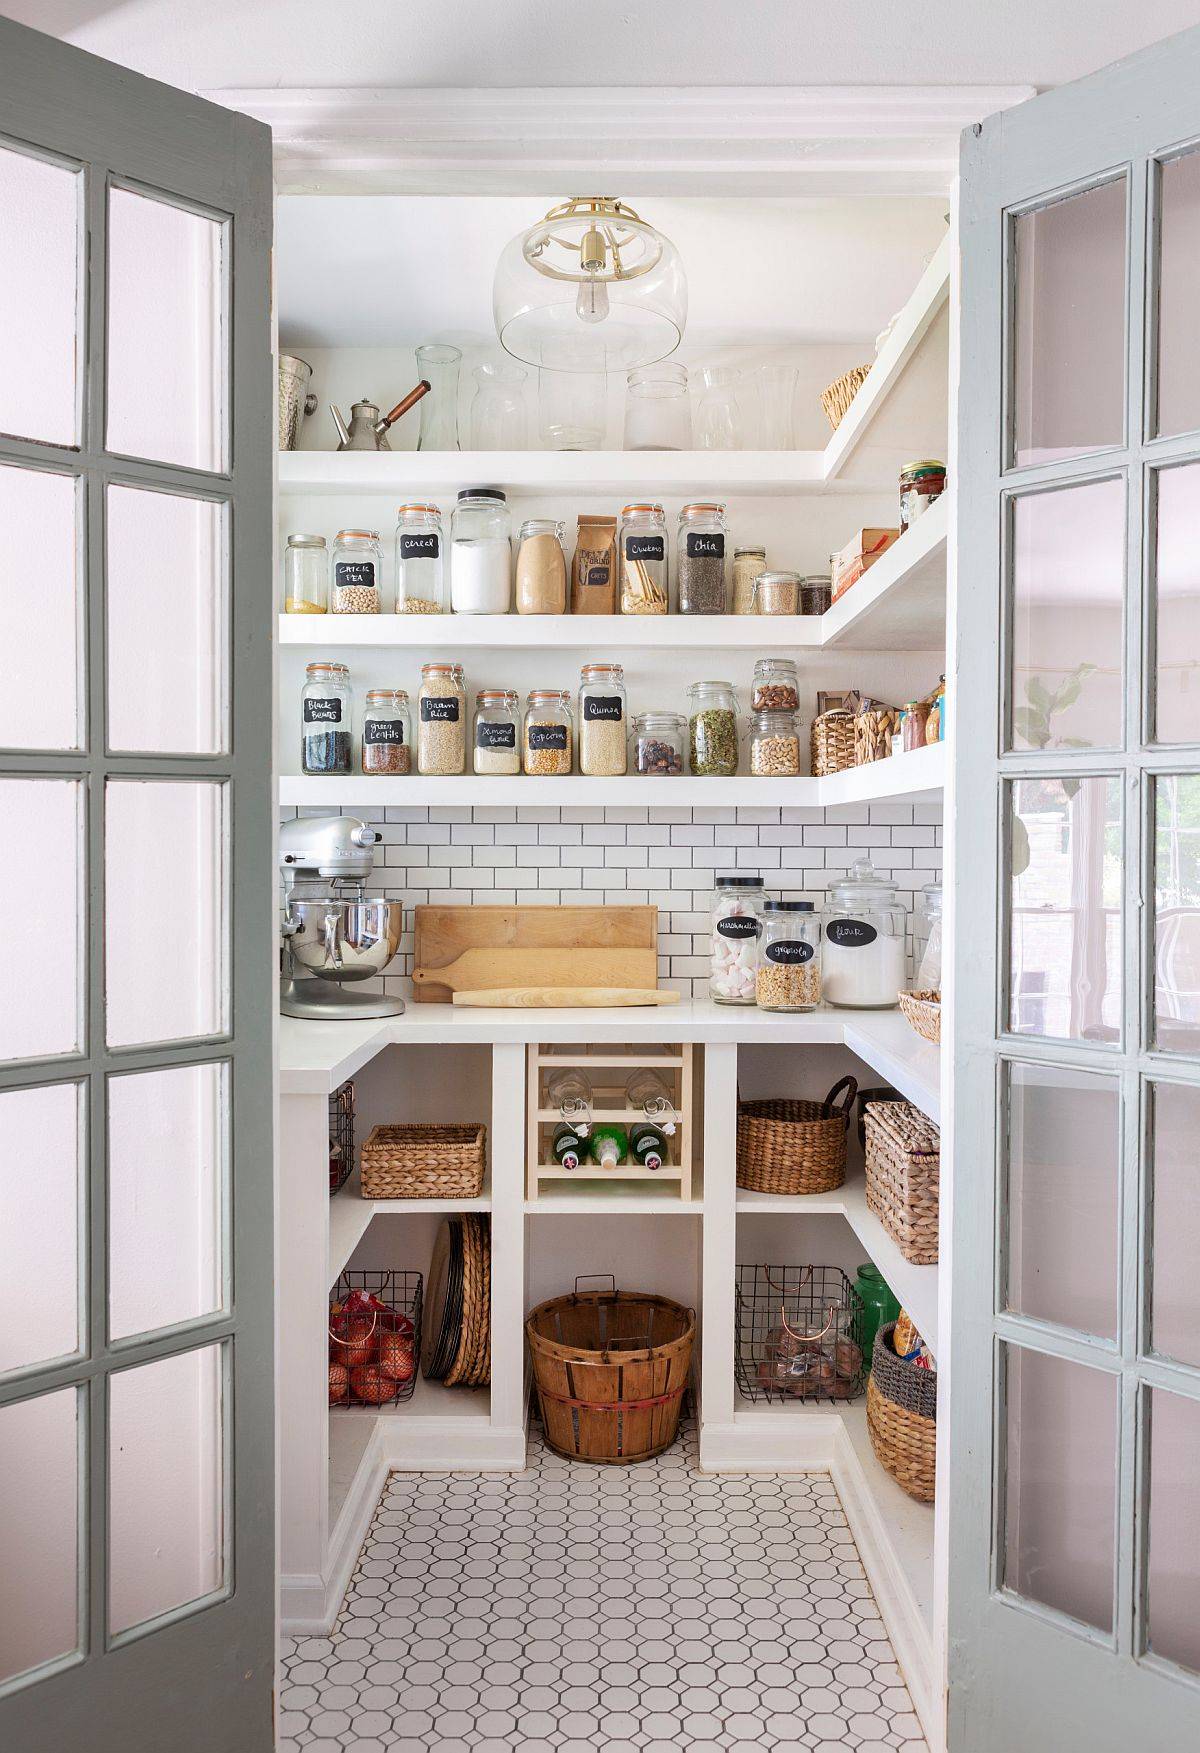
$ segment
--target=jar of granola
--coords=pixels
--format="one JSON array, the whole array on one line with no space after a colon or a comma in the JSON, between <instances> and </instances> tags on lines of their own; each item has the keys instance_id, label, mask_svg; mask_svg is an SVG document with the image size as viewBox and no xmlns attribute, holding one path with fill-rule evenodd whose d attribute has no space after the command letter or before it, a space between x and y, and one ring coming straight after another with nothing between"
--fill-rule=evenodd
<instances>
[{"instance_id":1,"label":"jar of granola","mask_svg":"<svg viewBox=\"0 0 1200 1753\"><path fill-rule=\"evenodd\" d=\"M477 692L473 736L473 771L480 775L517 775L521 770L520 731L520 707L517 692L507 689L485 689Z\"/></svg>"},{"instance_id":2,"label":"jar of granola","mask_svg":"<svg viewBox=\"0 0 1200 1753\"><path fill-rule=\"evenodd\" d=\"M764 711L751 716L749 733L750 741L750 770L755 777L794 777L800 774L800 746L795 713L788 711Z\"/></svg>"},{"instance_id":3,"label":"jar of granola","mask_svg":"<svg viewBox=\"0 0 1200 1753\"><path fill-rule=\"evenodd\" d=\"M566 691L559 689L532 689L528 696L523 738L523 765L525 774L537 776L565 776L571 774L573 761L573 731L570 698Z\"/></svg>"},{"instance_id":4,"label":"jar of granola","mask_svg":"<svg viewBox=\"0 0 1200 1753\"><path fill-rule=\"evenodd\" d=\"M815 1010L821 999L820 923L811 901L787 901L769 900L764 905L756 979L756 1003L761 1010L794 1012Z\"/></svg>"},{"instance_id":5,"label":"jar of granola","mask_svg":"<svg viewBox=\"0 0 1200 1753\"><path fill-rule=\"evenodd\" d=\"M625 774L627 767L626 693L622 666L613 664L593 664L582 667L579 694L580 772L586 776L611 777Z\"/></svg>"},{"instance_id":6,"label":"jar of granola","mask_svg":"<svg viewBox=\"0 0 1200 1753\"><path fill-rule=\"evenodd\" d=\"M462 667L455 663L439 662L423 665L418 704L418 763L420 772L444 776L463 774L465 766L466 742L466 699Z\"/></svg>"}]
</instances>

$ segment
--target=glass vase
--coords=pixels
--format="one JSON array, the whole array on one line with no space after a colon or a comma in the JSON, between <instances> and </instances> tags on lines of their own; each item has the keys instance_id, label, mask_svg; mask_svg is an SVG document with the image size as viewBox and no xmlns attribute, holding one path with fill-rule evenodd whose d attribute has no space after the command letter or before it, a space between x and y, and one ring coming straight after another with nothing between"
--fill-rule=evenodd
<instances>
[{"instance_id":1,"label":"glass vase","mask_svg":"<svg viewBox=\"0 0 1200 1753\"><path fill-rule=\"evenodd\" d=\"M420 421L417 447L419 451L456 451L460 449L458 430L459 376L462 356L459 348L446 344L427 344L415 349L419 377L430 384L430 390L419 403Z\"/></svg>"}]
</instances>

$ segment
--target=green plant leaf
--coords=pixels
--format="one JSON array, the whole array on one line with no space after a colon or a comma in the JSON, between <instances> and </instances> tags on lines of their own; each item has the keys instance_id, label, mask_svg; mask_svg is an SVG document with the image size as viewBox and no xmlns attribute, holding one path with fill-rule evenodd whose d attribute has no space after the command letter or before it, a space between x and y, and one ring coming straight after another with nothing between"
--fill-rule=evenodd
<instances>
[{"instance_id":1,"label":"green plant leaf","mask_svg":"<svg viewBox=\"0 0 1200 1753\"><path fill-rule=\"evenodd\" d=\"M1033 705L1044 712L1049 711L1052 707L1052 698L1040 678L1035 676L1029 679L1026 690L1028 698Z\"/></svg>"},{"instance_id":2,"label":"green plant leaf","mask_svg":"<svg viewBox=\"0 0 1200 1753\"><path fill-rule=\"evenodd\" d=\"M1045 746L1049 734L1047 722L1043 715L1027 707L1018 707L1013 710L1013 730L1031 746L1040 748Z\"/></svg>"}]
</instances>

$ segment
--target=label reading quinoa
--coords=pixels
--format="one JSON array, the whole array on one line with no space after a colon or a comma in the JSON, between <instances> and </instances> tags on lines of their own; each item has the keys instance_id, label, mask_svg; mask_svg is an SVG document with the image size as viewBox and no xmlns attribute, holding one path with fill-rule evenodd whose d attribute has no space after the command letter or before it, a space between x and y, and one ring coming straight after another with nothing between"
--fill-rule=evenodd
<instances>
[{"instance_id":1,"label":"label reading quinoa","mask_svg":"<svg viewBox=\"0 0 1200 1753\"><path fill-rule=\"evenodd\" d=\"M404 741L404 724L402 720L367 719L363 723L363 742L367 745L402 745Z\"/></svg>"},{"instance_id":2,"label":"label reading quinoa","mask_svg":"<svg viewBox=\"0 0 1200 1753\"><path fill-rule=\"evenodd\" d=\"M622 702L619 696L588 696L584 698L582 715L584 722L597 721L620 722L622 718Z\"/></svg>"},{"instance_id":3,"label":"label reading quinoa","mask_svg":"<svg viewBox=\"0 0 1200 1753\"><path fill-rule=\"evenodd\" d=\"M339 589L360 588L374 589L376 585L375 564L373 560L355 562L339 561L334 568L334 577L335 587Z\"/></svg>"},{"instance_id":4,"label":"label reading quinoa","mask_svg":"<svg viewBox=\"0 0 1200 1753\"><path fill-rule=\"evenodd\" d=\"M660 562L665 559L664 538L660 535L649 536L627 535L625 539L625 555L627 560L632 561L639 560L643 561Z\"/></svg>"},{"instance_id":5,"label":"label reading quinoa","mask_svg":"<svg viewBox=\"0 0 1200 1753\"><path fill-rule=\"evenodd\" d=\"M766 957L769 961L782 964L804 964L814 957L814 945L803 941L781 941L767 946Z\"/></svg>"},{"instance_id":6,"label":"label reading quinoa","mask_svg":"<svg viewBox=\"0 0 1200 1753\"><path fill-rule=\"evenodd\" d=\"M342 703L340 698L310 698L303 701L303 723L308 724L319 723L340 724L342 716Z\"/></svg>"},{"instance_id":7,"label":"label reading quinoa","mask_svg":"<svg viewBox=\"0 0 1200 1753\"><path fill-rule=\"evenodd\" d=\"M829 922L825 930L826 940L838 946L850 948L864 947L875 941L878 935L876 929L864 921L849 919L836 919Z\"/></svg>"},{"instance_id":8,"label":"label reading quinoa","mask_svg":"<svg viewBox=\"0 0 1200 1753\"><path fill-rule=\"evenodd\" d=\"M422 722L439 722L458 723L460 715L460 702L457 697L451 696L440 697L434 696L420 699L420 717Z\"/></svg>"},{"instance_id":9,"label":"label reading quinoa","mask_svg":"<svg viewBox=\"0 0 1200 1753\"><path fill-rule=\"evenodd\" d=\"M551 750L566 751L568 744L568 728L564 725L530 725L526 736L530 750Z\"/></svg>"},{"instance_id":10,"label":"label reading quinoa","mask_svg":"<svg viewBox=\"0 0 1200 1753\"><path fill-rule=\"evenodd\" d=\"M730 915L718 921L716 928L718 934L730 939L739 939L756 938L760 932L760 921L754 915Z\"/></svg>"},{"instance_id":11,"label":"label reading quinoa","mask_svg":"<svg viewBox=\"0 0 1200 1753\"><path fill-rule=\"evenodd\" d=\"M477 748L483 750L516 750L516 726L511 723L480 722L476 725L475 740Z\"/></svg>"},{"instance_id":12,"label":"label reading quinoa","mask_svg":"<svg viewBox=\"0 0 1200 1753\"><path fill-rule=\"evenodd\" d=\"M405 560L425 558L431 559L438 558L440 554L440 542L438 532L432 531L425 533L402 533L400 537L400 559Z\"/></svg>"},{"instance_id":13,"label":"label reading quinoa","mask_svg":"<svg viewBox=\"0 0 1200 1753\"><path fill-rule=\"evenodd\" d=\"M708 533L692 531L687 533L685 551L688 559L714 558L725 559L725 535L721 533Z\"/></svg>"}]
</instances>

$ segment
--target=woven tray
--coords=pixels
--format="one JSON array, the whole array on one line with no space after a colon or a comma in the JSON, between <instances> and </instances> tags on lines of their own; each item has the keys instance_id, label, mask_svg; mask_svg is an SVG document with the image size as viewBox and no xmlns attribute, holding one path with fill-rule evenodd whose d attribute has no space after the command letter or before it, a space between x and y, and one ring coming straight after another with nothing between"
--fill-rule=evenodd
<instances>
[{"instance_id":1,"label":"woven tray","mask_svg":"<svg viewBox=\"0 0 1200 1753\"><path fill-rule=\"evenodd\" d=\"M436 1197L478 1197L483 1190L486 1130L483 1126L452 1124L396 1124L375 1127L361 1148L361 1195L371 1199L410 1199Z\"/></svg>"},{"instance_id":2,"label":"woven tray","mask_svg":"<svg viewBox=\"0 0 1200 1753\"><path fill-rule=\"evenodd\" d=\"M870 365L860 365L845 373L828 386L820 395L821 404L832 427L835 431L847 412L855 396L871 369Z\"/></svg>"},{"instance_id":3,"label":"woven tray","mask_svg":"<svg viewBox=\"0 0 1200 1753\"><path fill-rule=\"evenodd\" d=\"M866 1144L865 1149L867 1207L879 1218L907 1261L916 1264L935 1264L938 1258L940 1135L936 1126L908 1101L869 1103L865 1111Z\"/></svg>"},{"instance_id":4,"label":"woven tray","mask_svg":"<svg viewBox=\"0 0 1200 1753\"><path fill-rule=\"evenodd\" d=\"M883 1325L876 1336L867 1391L867 1426L877 1460L909 1495L922 1502L932 1502L935 1494L937 1372L907 1363L897 1357L892 1347L895 1323Z\"/></svg>"},{"instance_id":5,"label":"woven tray","mask_svg":"<svg viewBox=\"0 0 1200 1753\"><path fill-rule=\"evenodd\" d=\"M829 1192L845 1184L847 1134L857 1086L854 1078L846 1077L837 1082L824 1102L793 1100L767 1100L739 1102L737 1128L736 1185L746 1190L788 1196ZM844 1095L842 1106L837 1106L838 1095Z\"/></svg>"},{"instance_id":6,"label":"woven tray","mask_svg":"<svg viewBox=\"0 0 1200 1753\"><path fill-rule=\"evenodd\" d=\"M922 1037L935 1044L940 1043L940 1022L941 1014L940 991L901 991L898 996L900 1010L908 1023Z\"/></svg>"},{"instance_id":7,"label":"woven tray","mask_svg":"<svg viewBox=\"0 0 1200 1753\"><path fill-rule=\"evenodd\" d=\"M837 708L820 715L813 719L810 730L810 761L812 774L817 777L825 776L852 768L855 764L854 714Z\"/></svg>"}]
</instances>

